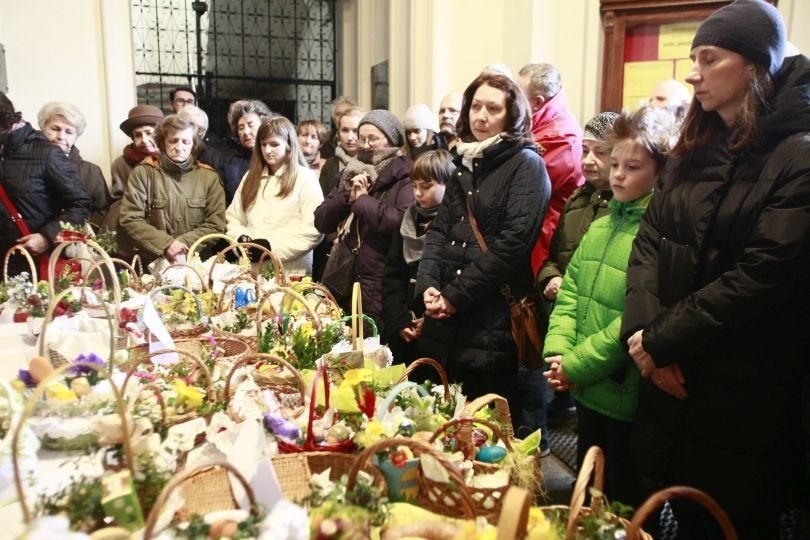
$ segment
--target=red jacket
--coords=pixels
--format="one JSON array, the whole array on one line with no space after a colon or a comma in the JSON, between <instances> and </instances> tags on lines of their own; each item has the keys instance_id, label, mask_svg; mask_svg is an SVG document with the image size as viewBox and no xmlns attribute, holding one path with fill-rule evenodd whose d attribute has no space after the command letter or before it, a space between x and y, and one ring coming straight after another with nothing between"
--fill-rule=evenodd
<instances>
[{"instance_id":1,"label":"red jacket","mask_svg":"<svg viewBox=\"0 0 810 540\"><path fill-rule=\"evenodd\" d=\"M559 93L545 103L542 108L534 113L532 119L532 133L546 167L551 184L551 196L540 233L531 255L531 263L535 275L548 256L551 239L566 201L569 197L585 181L581 170L582 150L582 131L577 121L568 109L565 91L561 89Z\"/></svg>"}]
</instances>

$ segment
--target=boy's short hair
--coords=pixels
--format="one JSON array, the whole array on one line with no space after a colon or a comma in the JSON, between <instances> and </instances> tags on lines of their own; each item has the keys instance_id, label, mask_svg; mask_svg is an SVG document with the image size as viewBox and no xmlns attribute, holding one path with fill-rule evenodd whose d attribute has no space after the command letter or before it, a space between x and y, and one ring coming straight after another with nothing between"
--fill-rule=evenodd
<instances>
[{"instance_id":1,"label":"boy's short hair","mask_svg":"<svg viewBox=\"0 0 810 540\"><path fill-rule=\"evenodd\" d=\"M451 154L445 149L427 151L418 156L411 168L410 176L413 181L420 180L424 181L433 180L441 184L447 184L449 181L455 168Z\"/></svg>"},{"instance_id":2,"label":"boy's short hair","mask_svg":"<svg viewBox=\"0 0 810 540\"><path fill-rule=\"evenodd\" d=\"M632 113L625 110L618 116L613 124L613 131L607 142L613 147L622 140L630 140L642 147L652 157L655 162L657 173L661 171L666 162L670 150L674 147L678 137L678 123L672 111L664 109L645 106Z\"/></svg>"}]
</instances>

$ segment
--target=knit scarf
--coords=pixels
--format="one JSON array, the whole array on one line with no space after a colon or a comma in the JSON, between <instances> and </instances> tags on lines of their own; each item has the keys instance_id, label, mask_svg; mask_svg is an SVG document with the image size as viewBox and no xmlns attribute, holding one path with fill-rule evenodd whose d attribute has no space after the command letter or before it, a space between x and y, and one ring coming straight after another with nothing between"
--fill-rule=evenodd
<instances>
[{"instance_id":1,"label":"knit scarf","mask_svg":"<svg viewBox=\"0 0 810 540\"><path fill-rule=\"evenodd\" d=\"M349 156L346 152L341 146L336 146L334 155L339 161L339 170L345 169L345 167L352 158L352 156Z\"/></svg>"},{"instance_id":2,"label":"knit scarf","mask_svg":"<svg viewBox=\"0 0 810 540\"><path fill-rule=\"evenodd\" d=\"M132 167L134 167L143 161L147 157L160 158L160 152L157 151L153 152L146 152L137 147L133 144L128 144L123 151L123 156L126 162Z\"/></svg>"},{"instance_id":3,"label":"knit scarf","mask_svg":"<svg viewBox=\"0 0 810 540\"><path fill-rule=\"evenodd\" d=\"M473 169L472 163L474 159L482 157L485 150L501 141L501 135L497 134L482 141L470 142L458 142L455 147L457 154L462 158L462 164L470 171L474 170Z\"/></svg>"},{"instance_id":4,"label":"knit scarf","mask_svg":"<svg viewBox=\"0 0 810 540\"><path fill-rule=\"evenodd\" d=\"M385 148L380 150L363 149L359 150L356 158L349 161L341 174L340 185L341 189L347 191L351 190L351 179L355 176L362 173L368 174L370 182L367 190L370 191L376 180L380 172L383 170L401 153L399 148Z\"/></svg>"},{"instance_id":5,"label":"knit scarf","mask_svg":"<svg viewBox=\"0 0 810 540\"><path fill-rule=\"evenodd\" d=\"M403 241L403 257L407 265L420 260L425 240L427 230L432 220L438 212L439 206L431 208L423 208L414 203L408 209L404 215L400 230Z\"/></svg>"},{"instance_id":6,"label":"knit scarf","mask_svg":"<svg viewBox=\"0 0 810 540\"><path fill-rule=\"evenodd\" d=\"M310 168L312 168L314 163L316 163L320 158L320 152L315 152L315 153L311 155L307 155L302 153L306 161Z\"/></svg>"},{"instance_id":7,"label":"knit scarf","mask_svg":"<svg viewBox=\"0 0 810 540\"><path fill-rule=\"evenodd\" d=\"M179 163L172 160L163 154L160 154L159 162L161 170L173 176L181 176L195 168L196 162L193 156L189 156L185 161Z\"/></svg>"}]
</instances>

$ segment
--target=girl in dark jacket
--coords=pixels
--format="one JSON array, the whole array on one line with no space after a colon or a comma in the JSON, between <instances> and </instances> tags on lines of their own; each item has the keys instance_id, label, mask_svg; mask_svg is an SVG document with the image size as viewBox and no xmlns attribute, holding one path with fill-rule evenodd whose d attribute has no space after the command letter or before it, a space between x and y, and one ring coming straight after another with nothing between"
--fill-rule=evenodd
<instances>
[{"instance_id":1,"label":"girl in dark jacket","mask_svg":"<svg viewBox=\"0 0 810 540\"><path fill-rule=\"evenodd\" d=\"M810 61L801 55L783 61L785 30L777 9L763 1L740 0L715 12L699 29L692 44L693 67L686 80L695 88L695 97L685 119L682 134L643 221L629 261L627 297L621 332L642 375L632 455L644 495L666 484L687 484L707 491L728 512L741 538L776 539L779 516L794 508L807 507L806 439L802 427L802 410L807 399L810 347L810 158ZM721 536L702 516L676 507L680 537L713 538Z\"/></svg>"},{"instance_id":2,"label":"girl in dark jacket","mask_svg":"<svg viewBox=\"0 0 810 540\"><path fill-rule=\"evenodd\" d=\"M4 204L0 203L3 224L0 239L0 253L4 253L15 244L21 244L33 255L41 255L51 250L61 229L60 220L80 227L89 217L93 202L76 170L62 150L29 124L23 121L20 113L14 111L13 103L0 92L0 155L2 159L0 174L3 188L30 231L28 235L22 236L10 220L8 209ZM10 264L9 273L14 274L24 269L22 260L15 257Z\"/></svg>"},{"instance_id":3,"label":"girl in dark jacket","mask_svg":"<svg viewBox=\"0 0 810 540\"><path fill-rule=\"evenodd\" d=\"M405 211L414 200L410 182L411 159L402 155L401 147L404 143L404 133L401 122L390 111L379 109L370 111L361 120L359 126L360 149L356 159L351 160L343 171L339 183L315 212L315 226L322 234L329 234L340 230L339 241L345 242L348 248L354 250L359 245L357 264L357 278L361 286L364 313L374 318L378 326L382 327L382 276L393 233L399 229ZM351 298L338 298L345 310Z\"/></svg>"},{"instance_id":4,"label":"girl in dark jacket","mask_svg":"<svg viewBox=\"0 0 810 540\"><path fill-rule=\"evenodd\" d=\"M511 334L509 308L499 288L507 284L515 296L520 297L533 288L529 257L543 219L550 192L548 176L531 138L531 114L528 102L518 86L508 77L492 72L480 74L465 91L459 125L460 142L454 148L456 168L441 207L428 233L417 278L416 294L423 298L426 309L422 336L423 352L443 362L450 378L463 384L463 391L470 399L493 391L509 400L514 424L520 426L517 386L517 351ZM471 226L469 207L486 244L486 250L477 242Z\"/></svg>"}]
</instances>

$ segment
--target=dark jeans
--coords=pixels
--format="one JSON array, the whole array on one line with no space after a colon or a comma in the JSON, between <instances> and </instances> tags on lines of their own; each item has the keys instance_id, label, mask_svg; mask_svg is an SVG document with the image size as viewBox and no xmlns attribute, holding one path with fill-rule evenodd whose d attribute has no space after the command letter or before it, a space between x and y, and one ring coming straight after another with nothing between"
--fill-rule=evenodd
<instances>
[{"instance_id":1,"label":"dark jeans","mask_svg":"<svg viewBox=\"0 0 810 540\"><path fill-rule=\"evenodd\" d=\"M614 419L588 408L581 403L577 403L578 438L577 443L577 464L579 469L587 451L592 446L599 446L603 451L605 458L605 464L604 493L609 501L618 501L629 505L636 506L638 502L634 494L631 472L629 468L628 451L630 447L630 436L633 423Z\"/></svg>"},{"instance_id":2,"label":"dark jeans","mask_svg":"<svg viewBox=\"0 0 810 540\"><path fill-rule=\"evenodd\" d=\"M541 447L546 448L548 444L547 415L547 405L548 387L547 382L543 375L543 369L529 370L521 367L518 371L518 391L522 408L522 427L526 426L517 435L520 439L540 428L541 430Z\"/></svg>"}]
</instances>

